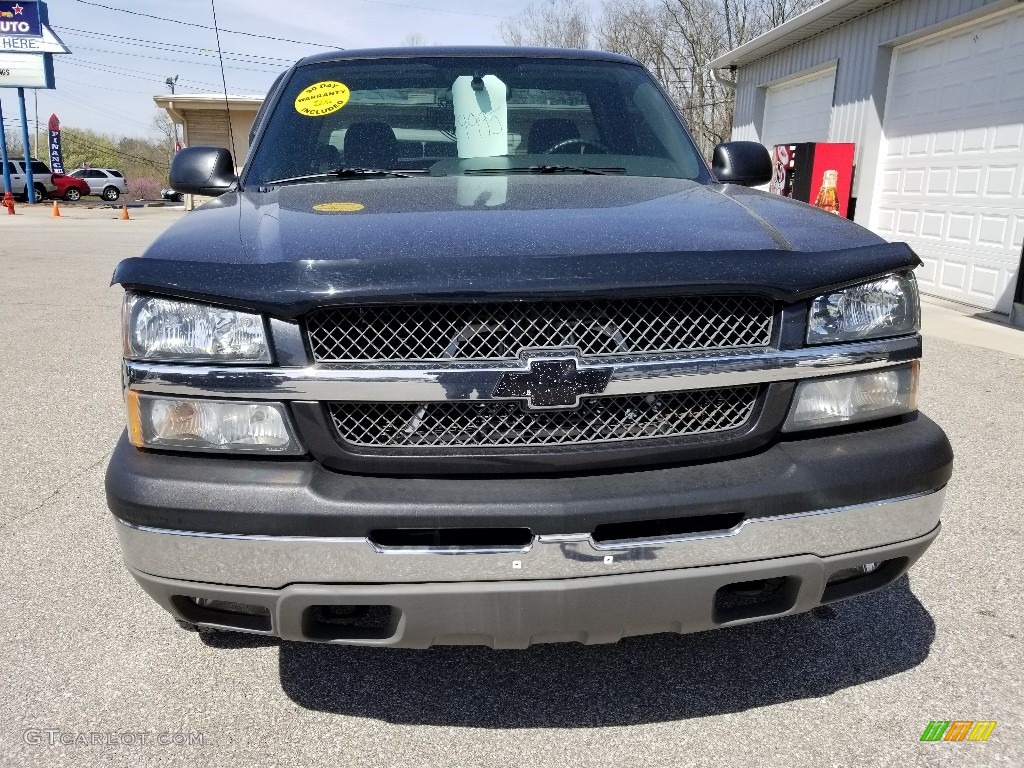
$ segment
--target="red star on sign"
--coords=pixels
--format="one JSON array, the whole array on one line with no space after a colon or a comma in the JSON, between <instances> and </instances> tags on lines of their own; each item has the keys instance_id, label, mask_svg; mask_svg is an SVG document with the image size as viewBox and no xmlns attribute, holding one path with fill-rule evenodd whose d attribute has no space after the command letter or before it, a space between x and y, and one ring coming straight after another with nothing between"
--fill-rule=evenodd
<instances>
[{"instance_id":1,"label":"red star on sign","mask_svg":"<svg viewBox=\"0 0 1024 768\"><path fill-rule=\"evenodd\" d=\"M22 15L24 9L21 5L15 4L12 9L15 15Z\"/></svg>"}]
</instances>

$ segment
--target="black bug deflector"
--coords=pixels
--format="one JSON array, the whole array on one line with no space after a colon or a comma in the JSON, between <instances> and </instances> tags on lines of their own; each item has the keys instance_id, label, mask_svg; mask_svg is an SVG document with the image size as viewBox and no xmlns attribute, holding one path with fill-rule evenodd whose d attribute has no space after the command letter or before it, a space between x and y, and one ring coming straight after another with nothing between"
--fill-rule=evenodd
<instances>
[{"instance_id":1,"label":"black bug deflector","mask_svg":"<svg viewBox=\"0 0 1024 768\"><path fill-rule=\"evenodd\" d=\"M919 266L920 260L906 244L895 243L816 253L789 251L742 251L511 257L498 261L456 255L440 263L407 256L374 261L350 260L239 264L141 258L122 260L115 272L112 281L130 289L231 304L290 320L325 304L416 302L430 300L495 301L505 299L541 300L555 298L662 295L685 293L761 293L787 303L809 298L832 288Z\"/></svg>"},{"instance_id":2,"label":"black bug deflector","mask_svg":"<svg viewBox=\"0 0 1024 768\"><path fill-rule=\"evenodd\" d=\"M919 259L906 244L891 244L852 222L785 198L729 185L710 185L687 179L625 176L503 176L508 198L502 206L486 210L460 204L459 188L473 177L443 176L410 179L338 181L303 184L225 194L173 224L140 258L127 259L117 267L112 281L128 288L231 304L290 319L319 306L447 300L482 301L701 293L761 293L783 302L799 301L825 289L920 265ZM360 209L352 214L319 213L315 208L337 200L358 201Z\"/></svg>"}]
</instances>

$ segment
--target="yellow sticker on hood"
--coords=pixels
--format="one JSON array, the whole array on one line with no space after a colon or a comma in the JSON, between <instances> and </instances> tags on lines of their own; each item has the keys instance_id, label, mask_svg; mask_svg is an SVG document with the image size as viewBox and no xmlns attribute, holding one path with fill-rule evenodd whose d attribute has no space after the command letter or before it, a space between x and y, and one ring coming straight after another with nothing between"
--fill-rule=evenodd
<instances>
[{"instance_id":1,"label":"yellow sticker on hood","mask_svg":"<svg viewBox=\"0 0 1024 768\"><path fill-rule=\"evenodd\" d=\"M346 105L350 97L350 90L345 84L335 81L321 81L306 88L299 93L295 101L295 108L298 113L305 116L316 117L324 116L339 110Z\"/></svg>"},{"instance_id":2,"label":"yellow sticker on hood","mask_svg":"<svg viewBox=\"0 0 1024 768\"><path fill-rule=\"evenodd\" d=\"M314 205L313 210L320 212L354 212L363 210L364 205L357 202L331 202Z\"/></svg>"}]
</instances>

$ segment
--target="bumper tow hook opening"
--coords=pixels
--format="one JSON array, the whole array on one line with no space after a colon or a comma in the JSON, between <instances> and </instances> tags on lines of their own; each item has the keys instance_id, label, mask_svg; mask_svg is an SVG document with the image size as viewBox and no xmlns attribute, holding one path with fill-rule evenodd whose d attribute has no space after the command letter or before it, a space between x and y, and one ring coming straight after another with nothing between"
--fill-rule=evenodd
<instances>
[{"instance_id":1,"label":"bumper tow hook opening","mask_svg":"<svg viewBox=\"0 0 1024 768\"><path fill-rule=\"evenodd\" d=\"M302 622L302 633L312 639L324 641L362 639L385 639L393 636L396 630L399 613L392 605L363 605L319 604L309 606L303 611Z\"/></svg>"},{"instance_id":2,"label":"bumper tow hook opening","mask_svg":"<svg viewBox=\"0 0 1024 768\"><path fill-rule=\"evenodd\" d=\"M171 599L172 604L188 622L200 624L212 624L245 631L267 632L271 630L271 616L268 607L253 604L207 598L198 596L175 595Z\"/></svg>"},{"instance_id":3,"label":"bumper tow hook opening","mask_svg":"<svg viewBox=\"0 0 1024 768\"><path fill-rule=\"evenodd\" d=\"M726 623L784 613L794 607L799 590L800 579L796 577L776 577L728 584L718 589L715 594L714 605L714 619L716 623Z\"/></svg>"},{"instance_id":4,"label":"bumper tow hook opening","mask_svg":"<svg viewBox=\"0 0 1024 768\"><path fill-rule=\"evenodd\" d=\"M823 604L867 593L883 587L900 577L909 567L910 561L906 556L878 562L870 562L844 567L834 572L828 576L821 600Z\"/></svg>"}]
</instances>

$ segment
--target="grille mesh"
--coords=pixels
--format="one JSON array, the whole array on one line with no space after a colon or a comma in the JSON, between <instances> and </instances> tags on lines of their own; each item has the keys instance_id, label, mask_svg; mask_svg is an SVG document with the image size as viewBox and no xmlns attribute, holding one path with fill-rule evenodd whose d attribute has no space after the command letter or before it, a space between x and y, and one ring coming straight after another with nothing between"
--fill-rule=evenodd
<instances>
[{"instance_id":1,"label":"grille mesh","mask_svg":"<svg viewBox=\"0 0 1024 768\"><path fill-rule=\"evenodd\" d=\"M517 358L523 349L577 347L583 356L658 353L765 346L770 345L774 307L768 298L753 296L696 296L524 303L430 304L328 308L310 313L305 320L314 360L320 363L362 361L496 360Z\"/></svg>"},{"instance_id":2,"label":"grille mesh","mask_svg":"<svg viewBox=\"0 0 1024 768\"><path fill-rule=\"evenodd\" d=\"M348 443L362 446L392 448L558 446L580 443L627 441L714 433L742 427L750 419L760 388L752 386L642 395L608 396L585 399L577 410L526 412L517 403L501 401L406 403L335 402L327 405L339 437Z\"/></svg>"}]
</instances>

